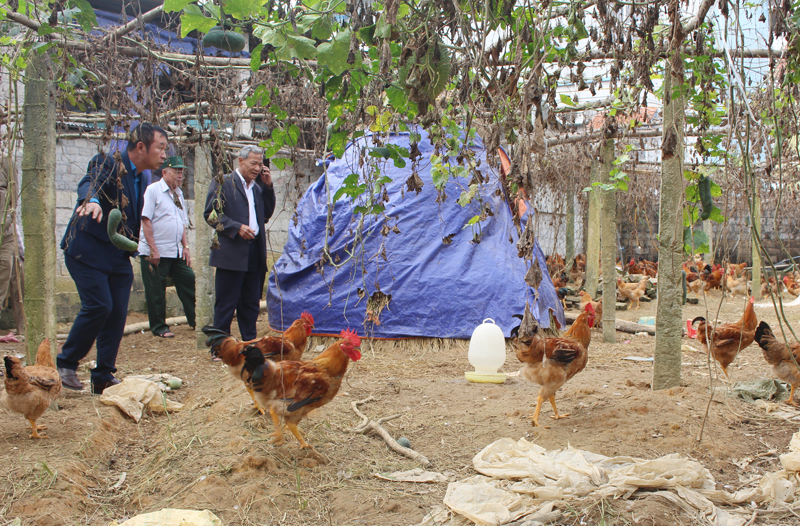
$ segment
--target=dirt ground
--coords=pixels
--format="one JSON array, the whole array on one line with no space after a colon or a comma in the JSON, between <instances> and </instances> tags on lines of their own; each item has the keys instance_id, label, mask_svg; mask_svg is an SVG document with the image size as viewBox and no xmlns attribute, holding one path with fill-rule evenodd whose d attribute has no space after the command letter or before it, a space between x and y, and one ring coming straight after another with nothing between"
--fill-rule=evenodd
<instances>
[{"instance_id":1,"label":"dirt ground","mask_svg":"<svg viewBox=\"0 0 800 526\"><path fill-rule=\"evenodd\" d=\"M375 473L414 469L418 464L391 451L379 437L351 432L359 422L350 403L372 396L377 400L361 407L372 419L402 413L384 426L395 437L408 437L413 448L432 460L431 469L457 480L473 475L472 457L488 444L502 437L525 438L551 450L570 446L603 454L655 458L675 451L700 462L710 470L722 488L737 489L759 474L780 469L777 455L784 452L799 423L772 416L731 395L726 384L716 381L711 403L709 368L704 353L684 351L681 386L665 391L651 391L652 362L627 361L626 356L653 357L655 338L618 332L616 344L602 343L602 332L595 330L587 367L557 394L558 408L572 417L553 422L550 407L544 407L542 420L549 428L533 428L529 420L538 387L513 376L503 385L471 384L466 381L468 343L432 340L362 343L363 359L351 367L338 397L299 426L316 451L302 451L292 437L286 445L273 447L266 436L273 426L255 411L245 390L205 351L195 350L195 335L186 326L174 328L176 339L162 340L145 333L124 337L118 361L119 376L152 372L173 374L184 379L184 387L169 396L186 407L170 416L149 414L137 424L90 395L66 392L56 412L48 411L39 422L48 425L50 440L30 441L23 417L0 410L0 526L20 517L22 525L103 525L164 508L210 509L227 525L415 525L443 498L447 485L388 482L375 477ZM636 502L558 504L564 514L558 524L693 524L679 508L650 497ZM733 381L772 376L756 344L743 351L732 368ZM743 308L743 299L723 303L720 320L737 321ZM655 314L655 302L642 303L642 310L618 313L620 318L633 321ZM753 524L800 524L798 518L760 518ZM702 305L685 305L684 320L706 312ZM510 350L503 371L515 372L521 366ZM800 306L786 309L795 327L800 327ZM775 323L774 310L757 308L759 318ZM0 344L0 353L22 353L22 346ZM315 356L320 341L313 338L306 356ZM716 308L721 296L713 292L708 301ZM78 375L88 383L88 370L81 368ZM708 406L702 441L698 441ZM685 339L686 344L699 348L696 341ZM129 322L142 321L142 316L131 316Z\"/></svg>"}]
</instances>

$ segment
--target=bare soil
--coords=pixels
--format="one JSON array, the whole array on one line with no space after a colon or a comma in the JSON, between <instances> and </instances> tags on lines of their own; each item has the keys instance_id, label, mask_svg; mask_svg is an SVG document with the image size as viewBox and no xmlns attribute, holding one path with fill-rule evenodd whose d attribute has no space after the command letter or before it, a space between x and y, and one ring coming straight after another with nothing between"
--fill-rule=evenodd
<instances>
[{"instance_id":1,"label":"bare soil","mask_svg":"<svg viewBox=\"0 0 800 526\"><path fill-rule=\"evenodd\" d=\"M653 357L655 338L618 332L616 344L603 343L601 331L594 331L588 366L557 394L558 409L571 417L553 422L550 407L544 407L541 421L550 428L533 428L529 420L538 387L513 376L502 385L472 384L466 381L468 342L429 340L363 342L363 359L352 366L337 398L302 422L301 429L315 450L303 452L293 438L279 448L269 444L270 422L255 411L242 385L205 351L196 349L194 333L184 326L173 328L177 338L166 340L144 333L124 337L118 360L119 377L150 372L174 374L184 379L184 387L169 396L185 405L183 411L166 416L149 414L137 424L112 407L100 404L97 397L66 391L57 412L48 411L39 422L48 425L49 440L29 440L23 417L0 410L0 526L20 517L22 525L100 525L168 507L210 509L228 525L413 525L443 499L447 485L386 482L373 474L412 469L418 464L391 451L379 437L351 432L359 422L350 403L373 395L377 400L361 407L372 419L402 413L384 426L395 437L407 436L413 448L432 460L432 469L456 480L473 475L472 457L488 444L502 437L525 437L549 449L573 447L603 454L655 458L675 451L703 463L722 487L737 488L758 474L779 469L778 454L784 452L798 424L778 418L730 395L727 385L715 379L719 373L700 352L683 352L682 385L665 391L651 390L652 363L623 360L628 356ZM653 496L634 503L627 501L558 504L565 513L559 524L692 524L680 509ZM772 376L756 344L743 351L732 368L733 382ZM743 300L725 300L719 319L736 322L743 309ZM620 318L632 321L655 314L655 302L643 303L640 311L618 312ZM707 313L701 304L684 307L684 319ZM518 371L519 363L509 349L504 372ZM776 318L773 309L757 309L758 316L774 325ZM755 524L791 524L794 519L766 517ZM0 344L0 353L23 353L22 346ZM798 328L800 307L786 309L792 323ZM319 353L320 339L312 338L306 357ZM717 291L708 298L715 311L721 297ZM88 383L88 371L82 368L78 375ZM143 321L143 316L131 315L129 323ZM696 341L685 339L686 344L699 348Z\"/></svg>"}]
</instances>

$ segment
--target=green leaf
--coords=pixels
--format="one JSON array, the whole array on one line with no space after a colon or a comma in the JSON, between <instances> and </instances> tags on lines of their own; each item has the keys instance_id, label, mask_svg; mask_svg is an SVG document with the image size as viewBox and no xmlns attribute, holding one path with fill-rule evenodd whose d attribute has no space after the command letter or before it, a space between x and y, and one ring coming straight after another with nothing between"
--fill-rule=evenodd
<instances>
[{"instance_id":1,"label":"green leaf","mask_svg":"<svg viewBox=\"0 0 800 526\"><path fill-rule=\"evenodd\" d=\"M710 215L709 219L718 223L724 223L727 219L718 207L714 206Z\"/></svg>"},{"instance_id":2,"label":"green leaf","mask_svg":"<svg viewBox=\"0 0 800 526\"><path fill-rule=\"evenodd\" d=\"M319 40L327 40L331 37L332 33L332 24L331 17L328 15L319 17L312 27L312 37Z\"/></svg>"},{"instance_id":3,"label":"green leaf","mask_svg":"<svg viewBox=\"0 0 800 526\"><path fill-rule=\"evenodd\" d=\"M568 106L574 107L575 105L574 101L569 96L565 94L560 94L560 99L562 103Z\"/></svg>"},{"instance_id":4,"label":"green leaf","mask_svg":"<svg viewBox=\"0 0 800 526\"><path fill-rule=\"evenodd\" d=\"M268 2L265 0L225 0L224 5L224 9L226 14L231 16L236 19L241 20L247 20L261 11L261 7Z\"/></svg>"},{"instance_id":5,"label":"green leaf","mask_svg":"<svg viewBox=\"0 0 800 526\"><path fill-rule=\"evenodd\" d=\"M722 190L720 186L716 183L712 181L711 182L711 193L712 197L718 197L722 196Z\"/></svg>"},{"instance_id":6,"label":"green leaf","mask_svg":"<svg viewBox=\"0 0 800 526\"><path fill-rule=\"evenodd\" d=\"M387 39L391 37L392 29L392 24L388 23L387 18L385 10L381 15L376 24L374 32L374 37L379 38L385 38Z\"/></svg>"},{"instance_id":7,"label":"green leaf","mask_svg":"<svg viewBox=\"0 0 800 526\"><path fill-rule=\"evenodd\" d=\"M251 52L250 63L250 67L252 72L258 72L260 68L261 64L261 53L263 48L263 44L259 43ZM266 102L264 105L268 104L270 102Z\"/></svg>"},{"instance_id":8,"label":"green leaf","mask_svg":"<svg viewBox=\"0 0 800 526\"><path fill-rule=\"evenodd\" d=\"M392 156L392 152L389 148L385 147L371 147L369 154L372 157L380 157L388 159Z\"/></svg>"},{"instance_id":9,"label":"green leaf","mask_svg":"<svg viewBox=\"0 0 800 526\"><path fill-rule=\"evenodd\" d=\"M314 40L302 36L290 35L285 35L286 41L285 45L276 50L276 56L279 60L290 61L294 59L308 60L316 57L317 51Z\"/></svg>"},{"instance_id":10,"label":"green leaf","mask_svg":"<svg viewBox=\"0 0 800 526\"><path fill-rule=\"evenodd\" d=\"M442 189L446 184L449 178L449 173L446 169L442 169L440 164L439 166L433 166L431 169L432 182L437 189Z\"/></svg>"},{"instance_id":11,"label":"green leaf","mask_svg":"<svg viewBox=\"0 0 800 526\"><path fill-rule=\"evenodd\" d=\"M184 8L184 12L181 16L181 36L185 37L192 31L196 30L203 33L207 33L211 28L218 24L215 19L206 17L203 15L190 12L190 8L194 7L199 13L199 9L196 5L192 4Z\"/></svg>"},{"instance_id":12,"label":"green leaf","mask_svg":"<svg viewBox=\"0 0 800 526\"><path fill-rule=\"evenodd\" d=\"M689 170L684 170L683 173L684 178L688 180L689 181L693 181L697 179L701 176L701 174L695 171Z\"/></svg>"},{"instance_id":13,"label":"green leaf","mask_svg":"<svg viewBox=\"0 0 800 526\"><path fill-rule=\"evenodd\" d=\"M165 0L163 6L163 12L179 12L183 10L186 6L193 2L193 0Z\"/></svg>"},{"instance_id":14,"label":"green leaf","mask_svg":"<svg viewBox=\"0 0 800 526\"><path fill-rule=\"evenodd\" d=\"M296 146L298 140L301 132L298 126L292 123L286 130L285 136L289 139L287 141L290 147Z\"/></svg>"},{"instance_id":15,"label":"green leaf","mask_svg":"<svg viewBox=\"0 0 800 526\"><path fill-rule=\"evenodd\" d=\"M340 75L349 69L361 65L361 59L360 54L356 53L356 59L352 65L347 62L350 51L350 30L348 29L340 33L330 42L325 42L319 45L316 50L320 66L321 65L327 66L334 75Z\"/></svg>"},{"instance_id":16,"label":"green leaf","mask_svg":"<svg viewBox=\"0 0 800 526\"><path fill-rule=\"evenodd\" d=\"M480 221L480 217L479 215L475 215L477 216L473 216L466 224L465 227L467 226L471 226L479 222Z\"/></svg>"},{"instance_id":17,"label":"green leaf","mask_svg":"<svg viewBox=\"0 0 800 526\"><path fill-rule=\"evenodd\" d=\"M291 159L286 158L282 158L271 158L270 160L273 165L279 170L284 170L288 164L291 167L292 163Z\"/></svg>"},{"instance_id":18,"label":"green leaf","mask_svg":"<svg viewBox=\"0 0 800 526\"><path fill-rule=\"evenodd\" d=\"M78 8L80 11L74 15L78 23L83 30L88 33L98 25L94 9L92 7L87 0L69 0L67 6Z\"/></svg>"},{"instance_id":19,"label":"green leaf","mask_svg":"<svg viewBox=\"0 0 800 526\"><path fill-rule=\"evenodd\" d=\"M617 190L622 191L628 191L629 187L628 188L628 183L624 179L620 179L617 183Z\"/></svg>"},{"instance_id":20,"label":"green leaf","mask_svg":"<svg viewBox=\"0 0 800 526\"><path fill-rule=\"evenodd\" d=\"M698 193L698 189L696 185L690 185L686 187L686 200L691 203L696 203L700 201Z\"/></svg>"},{"instance_id":21,"label":"green leaf","mask_svg":"<svg viewBox=\"0 0 800 526\"><path fill-rule=\"evenodd\" d=\"M586 38L589 36L584 24L580 19L576 17L574 21L575 29L576 29L575 36L578 40Z\"/></svg>"},{"instance_id":22,"label":"green leaf","mask_svg":"<svg viewBox=\"0 0 800 526\"><path fill-rule=\"evenodd\" d=\"M477 192L478 188L478 184L473 184L469 186L468 191L463 191L461 195L458 200L458 204L463 207L470 203L475 196Z\"/></svg>"},{"instance_id":23,"label":"green leaf","mask_svg":"<svg viewBox=\"0 0 800 526\"><path fill-rule=\"evenodd\" d=\"M331 134L329 140L328 145L334 155L338 158L342 158L344 154L345 148L347 142L348 134L345 130L341 132L336 132Z\"/></svg>"}]
</instances>

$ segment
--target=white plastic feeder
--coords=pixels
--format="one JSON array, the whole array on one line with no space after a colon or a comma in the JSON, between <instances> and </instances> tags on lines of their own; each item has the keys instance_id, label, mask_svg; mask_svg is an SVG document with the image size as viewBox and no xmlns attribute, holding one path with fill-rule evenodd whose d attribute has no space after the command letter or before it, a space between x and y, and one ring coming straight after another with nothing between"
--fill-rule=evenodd
<instances>
[{"instance_id":1,"label":"white plastic feeder","mask_svg":"<svg viewBox=\"0 0 800 526\"><path fill-rule=\"evenodd\" d=\"M482 383L503 383L507 376L503 373L498 373L498 369L503 366L506 357L505 340L502 330L498 327L492 319L485 319L483 323L475 328L471 337L468 355L468 359L475 371L464 372L466 379L471 382Z\"/></svg>"}]
</instances>

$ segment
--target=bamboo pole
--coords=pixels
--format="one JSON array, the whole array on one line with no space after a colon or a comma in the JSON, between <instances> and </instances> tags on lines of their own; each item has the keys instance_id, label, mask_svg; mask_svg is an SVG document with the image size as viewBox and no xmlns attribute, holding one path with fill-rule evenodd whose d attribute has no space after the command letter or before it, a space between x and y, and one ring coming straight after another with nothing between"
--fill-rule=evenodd
<instances>
[{"instance_id":1,"label":"bamboo pole","mask_svg":"<svg viewBox=\"0 0 800 526\"><path fill-rule=\"evenodd\" d=\"M601 195L601 221L601 256L603 283L603 334L604 342L614 343L616 336L616 311L614 307L616 303L616 272L615 268L616 258L616 190L602 190ZM611 171L613 167L615 143L614 138L607 138L601 146L602 165L600 169L601 181L609 183Z\"/></svg>"},{"instance_id":2,"label":"bamboo pole","mask_svg":"<svg viewBox=\"0 0 800 526\"><path fill-rule=\"evenodd\" d=\"M586 241L587 250L586 273L586 280L584 286L584 290L595 300L599 283L600 269L599 263L600 259L600 201L597 189L589 192L588 215L588 219ZM592 159L590 181L592 183L598 181L599 163L596 159Z\"/></svg>"},{"instance_id":3,"label":"bamboo pole","mask_svg":"<svg viewBox=\"0 0 800 526\"><path fill-rule=\"evenodd\" d=\"M201 327L213 323L213 311L215 296L215 278L214 269L208 265L213 232L213 228L206 223L203 216L207 194L213 175L213 170L210 152L205 143L195 147L194 152L195 157L194 192L195 196L194 205L195 227L193 231L195 254L193 258L193 263L196 279L196 327L197 349L205 349L205 336L201 331Z\"/></svg>"},{"instance_id":4,"label":"bamboo pole","mask_svg":"<svg viewBox=\"0 0 800 526\"><path fill-rule=\"evenodd\" d=\"M56 262L55 217L56 204L55 193L55 156L56 144L55 121L55 87L51 61L48 53L32 53L26 71L24 105L25 109L23 142L21 207L26 255L24 268L26 279L24 295L27 322L26 333L26 345L29 363L34 363L38 345L46 338L50 339L52 355L56 354L55 277Z\"/></svg>"}]
</instances>

